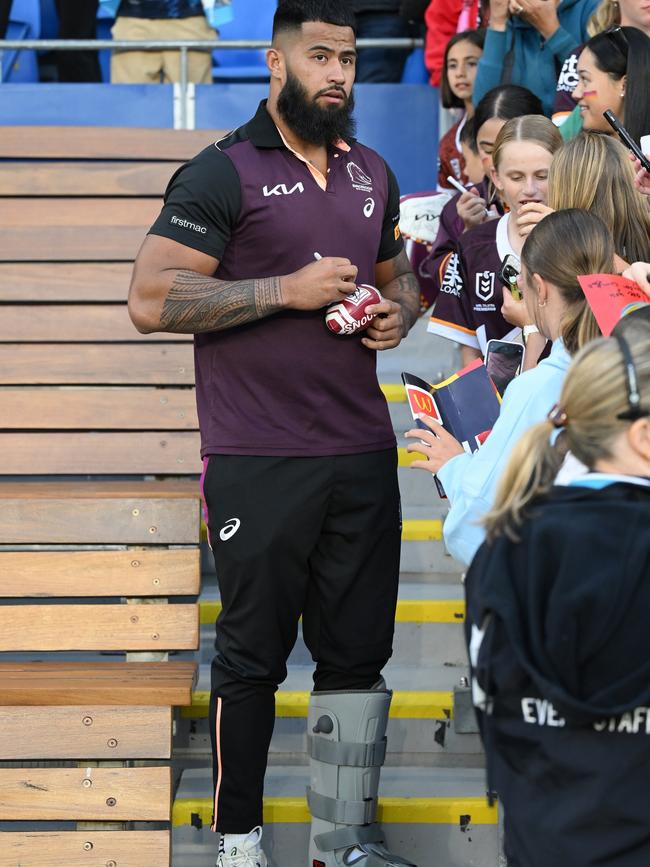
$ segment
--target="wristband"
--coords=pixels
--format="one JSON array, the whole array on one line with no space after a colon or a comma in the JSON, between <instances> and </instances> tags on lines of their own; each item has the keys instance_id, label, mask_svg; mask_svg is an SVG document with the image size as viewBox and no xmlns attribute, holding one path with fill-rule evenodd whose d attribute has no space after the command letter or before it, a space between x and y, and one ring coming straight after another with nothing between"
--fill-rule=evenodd
<instances>
[{"instance_id":1,"label":"wristband","mask_svg":"<svg viewBox=\"0 0 650 867\"><path fill-rule=\"evenodd\" d=\"M530 336L530 335L535 333L539 333L539 330L537 326L533 324L528 324L523 326L522 333L524 340Z\"/></svg>"}]
</instances>

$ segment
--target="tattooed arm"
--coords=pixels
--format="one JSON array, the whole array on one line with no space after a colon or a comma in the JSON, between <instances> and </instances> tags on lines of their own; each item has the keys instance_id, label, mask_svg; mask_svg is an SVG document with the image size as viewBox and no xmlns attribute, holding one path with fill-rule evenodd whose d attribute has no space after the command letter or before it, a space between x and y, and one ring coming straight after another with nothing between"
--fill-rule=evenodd
<instances>
[{"instance_id":1,"label":"tattooed arm","mask_svg":"<svg viewBox=\"0 0 650 867\"><path fill-rule=\"evenodd\" d=\"M350 292L358 270L346 259L328 257L310 263L298 271L284 276L263 277L232 281L219 280L212 277L219 264L219 260L162 236L148 235L136 259L129 295L129 314L137 329L143 333L162 331L177 333L194 333L223 330L264 318L284 309L318 309Z\"/></svg>"},{"instance_id":2,"label":"tattooed arm","mask_svg":"<svg viewBox=\"0 0 650 867\"><path fill-rule=\"evenodd\" d=\"M376 284L384 299L382 303L369 308L369 312L376 312L381 314L367 330L362 342L370 349L384 350L396 347L407 334L419 316L420 304L420 289L405 251L403 249L397 256L376 265Z\"/></svg>"}]
</instances>

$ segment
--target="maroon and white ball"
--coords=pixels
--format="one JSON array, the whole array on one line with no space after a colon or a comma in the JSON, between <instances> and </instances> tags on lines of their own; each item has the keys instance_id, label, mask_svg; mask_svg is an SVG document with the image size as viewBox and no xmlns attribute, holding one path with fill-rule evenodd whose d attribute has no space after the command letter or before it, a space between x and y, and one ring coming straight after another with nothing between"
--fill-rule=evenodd
<instances>
[{"instance_id":1,"label":"maroon and white ball","mask_svg":"<svg viewBox=\"0 0 650 867\"><path fill-rule=\"evenodd\" d=\"M380 303L383 299L380 293L375 287L368 284L359 284L355 291L338 302L331 304L327 309L325 320L327 326L333 333L343 336L351 335L364 330L372 323L377 315L366 312L369 306Z\"/></svg>"}]
</instances>

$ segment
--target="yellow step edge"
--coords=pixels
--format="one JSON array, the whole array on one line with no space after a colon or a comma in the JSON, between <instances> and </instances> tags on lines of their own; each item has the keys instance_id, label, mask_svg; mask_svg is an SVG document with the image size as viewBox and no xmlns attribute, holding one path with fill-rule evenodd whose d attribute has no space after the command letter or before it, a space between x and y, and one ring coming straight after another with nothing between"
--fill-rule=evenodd
<instances>
[{"instance_id":1,"label":"yellow step edge","mask_svg":"<svg viewBox=\"0 0 650 867\"><path fill-rule=\"evenodd\" d=\"M419 459L424 459L424 456L415 452L408 452L406 447L398 447L398 467L409 467L415 461ZM418 468L412 472L424 472ZM434 492L432 488L432 499Z\"/></svg>"},{"instance_id":2,"label":"yellow step edge","mask_svg":"<svg viewBox=\"0 0 650 867\"><path fill-rule=\"evenodd\" d=\"M398 600L395 621L399 623L463 623L465 618L465 603L462 599L450 600ZM218 600L200 601L200 625L210 625L214 624L221 610L221 604Z\"/></svg>"},{"instance_id":3,"label":"yellow step edge","mask_svg":"<svg viewBox=\"0 0 650 867\"><path fill-rule=\"evenodd\" d=\"M496 805L490 808L485 797L447 798L443 797L411 798L386 797L379 800L378 818L380 822L395 824L413 824L496 825L498 812ZM267 797L264 801L264 822L280 824L289 823L309 823L310 817L305 798ZM172 823L175 827L192 824L192 815L200 817L204 825L211 824L213 804L210 798L179 798L174 803L172 813Z\"/></svg>"},{"instance_id":4,"label":"yellow step edge","mask_svg":"<svg viewBox=\"0 0 650 867\"><path fill-rule=\"evenodd\" d=\"M446 720L453 718L453 693L448 691L395 691L389 715L393 718L426 719ZM280 717L303 718L307 716L309 693L301 691L287 691L281 690L276 693L276 716ZM195 719L207 717L209 708L209 691L198 690L193 692L191 706L181 708L181 715L185 718Z\"/></svg>"},{"instance_id":5,"label":"yellow step edge","mask_svg":"<svg viewBox=\"0 0 650 867\"><path fill-rule=\"evenodd\" d=\"M403 522L403 528L402 539L405 541L438 541L442 539L442 520L438 519L423 520L405 519ZM201 541L207 541L207 529L205 524L202 520L201 527Z\"/></svg>"},{"instance_id":6,"label":"yellow step edge","mask_svg":"<svg viewBox=\"0 0 650 867\"><path fill-rule=\"evenodd\" d=\"M388 402L406 402L406 395L404 386L400 383L389 384L381 384L381 389L385 397Z\"/></svg>"}]
</instances>

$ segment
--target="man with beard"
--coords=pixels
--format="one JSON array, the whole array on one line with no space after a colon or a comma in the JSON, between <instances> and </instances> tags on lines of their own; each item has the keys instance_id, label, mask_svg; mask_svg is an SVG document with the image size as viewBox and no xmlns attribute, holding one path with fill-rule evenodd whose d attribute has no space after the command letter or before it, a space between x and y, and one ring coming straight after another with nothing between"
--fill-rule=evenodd
<instances>
[{"instance_id":1,"label":"man with beard","mask_svg":"<svg viewBox=\"0 0 650 867\"><path fill-rule=\"evenodd\" d=\"M130 315L140 332L195 333L197 400L204 463L203 490L222 603L212 670L211 729L214 754L214 830L221 833L218 867L267 867L261 843L263 781L274 722L274 693L287 674L286 663L303 616L303 637L316 663L308 720L311 773L308 799L313 818L309 867L409 865L386 850L375 817L390 697L380 672L391 655L399 565L401 525L395 441L388 410L376 378L376 352L397 346L418 316L419 292L399 235L399 189L382 157L353 139L352 94L356 58L354 19L345 0L281 0L275 16L272 47L266 55L271 77L269 97L250 121L192 159L172 177L162 210L137 256L129 299ZM355 290L355 282L376 284L385 299L370 309L380 315L364 334L343 338L325 328L325 307Z\"/></svg>"}]
</instances>

